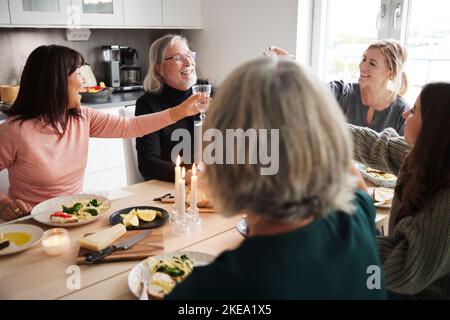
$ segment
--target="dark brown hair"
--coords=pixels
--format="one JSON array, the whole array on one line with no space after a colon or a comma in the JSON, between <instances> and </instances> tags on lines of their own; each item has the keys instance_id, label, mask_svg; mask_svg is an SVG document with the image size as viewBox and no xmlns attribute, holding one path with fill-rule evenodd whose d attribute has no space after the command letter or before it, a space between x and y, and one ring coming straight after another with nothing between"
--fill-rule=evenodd
<instances>
[{"instance_id":1,"label":"dark brown hair","mask_svg":"<svg viewBox=\"0 0 450 320\"><path fill-rule=\"evenodd\" d=\"M420 94L422 125L420 132L413 148L407 157L401 171L401 180L396 189L399 195L399 199L401 203L399 215L397 221L404 217L413 215L422 210L431 210L430 203L433 198L439 195L441 191L450 186L450 83L438 82L425 85Z\"/></svg>"},{"instance_id":2,"label":"dark brown hair","mask_svg":"<svg viewBox=\"0 0 450 320\"><path fill-rule=\"evenodd\" d=\"M24 121L32 119L42 119L45 124L49 125L54 129L55 133L61 136L66 130L68 121L70 117L78 118L80 115L80 109L68 109L68 77L78 68L84 64L84 59L81 54L74 50L67 47L55 45L41 46L33 51L28 58L23 71L20 84L20 89L17 98L11 108L5 112L8 116L17 116L13 121Z\"/></svg>"}]
</instances>

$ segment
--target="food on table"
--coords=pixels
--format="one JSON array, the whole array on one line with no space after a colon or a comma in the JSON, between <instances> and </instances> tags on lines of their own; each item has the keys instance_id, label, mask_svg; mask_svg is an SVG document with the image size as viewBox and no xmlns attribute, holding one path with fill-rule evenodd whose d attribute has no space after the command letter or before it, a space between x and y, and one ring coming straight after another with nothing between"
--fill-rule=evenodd
<instances>
[{"instance_id":1,"label":"food on table","mask_svg":"<svg viewBox=\"0 0 450 320\"><path fill-rule=\"evenodd\" d=\"M76 223L80 221L88 220L96 216L101 213L103 209L102 205L103 204L96 199L91 199L93 200L88 200L77 202L67 206L62 204L62 211L53 212L50 216L50 221L54 223L63 224Z\"/></svg>"},{"instance_id":2,"label":"food on table","mask_svg":"<svg viewBox=\"0 0 450 320\"><path fill-rule=\"evenodd\" d=\"M156 210L146 209L136 209L136 208L131 210L128 214L121 214L122 220L122 222L125 227L132 226L139 226L140 220L144 221L145 222L150 222L154 220L155 220L156 216L161 217L161 212Z\"/></svg>"},{"instance_id":3,"label":"food on table","mask_svg":"<svg viewBox=\"0 0 450 320\"><path fill-rule=\"evenodd\" d=\"M379 187L381 188L373 188L369 191L372 197L372 198L377 205L391 205L393 199L394 193L393 189L385 188Z\"/></svg>"},{"instance_id":4,"label":"food on table","mask_svg":"<svg viewBox=\"0 0 450 320\"><path fill-rule=\"evenodd\" d=\"M198 188L197 193L197 207L200 208L213 208L214 203L213 202L206 192L205 192ZM191 188L187 188L186 193L186 201L187 205L190 205L191 192Z\"/></svg>"},{"instance_id":5,"label":"food on table","mask_svg":"<svg viewBox=\"0 0 450 320\"><path fill-rule=\"evenodd\" d=\"M151 275L148 287L148 292L152 297L160 299L172 291L176 284L184 280L192 273L194 267L194 263L187 255L183 255L179 256L175 256L169 259L161 260L155 262L151 257L146 262L149 263Z\"/></svg>"},{"instance_id":6,"label":"food on table","mask_svg":"<svg viewBox=\"0 0 450 320\"><path fill-rule=\"evenodd\" d=\"M126 233L126 229L124 225L119 223L109 228L96 233L85 237L80 240L80 246L87 249L97 251L103 250L105 248L112 245L116 240Z\"/></svg>"},{"instance_id":7,"label":"food on table","mask_svg":"<svg viewBox=\"0 0 450 320\"><path fill-rule=\"evenodd\" d=\"M0 247L5 248L11 244L12 243L17 246L21 246L25 245L31 241L33 237L29 234L25 232L5 232L7 233L0 234Z\"/></svg>"},{"instance_id":8,"label":"food on table","mask_svg":"<svg viewBox=\"0 0 450 320\"><path fill-rule=\"evenodd\" d=\"M391 180L396 179L396 176L392 174L388 173L375 169L367 167L364 170L366 173L376 178L386 180Z\"/></svg>"},{"instance_id":9,"label":"food on table","mask_svg":"<svg viewBox=\"0 0 450 320\"><path fill-rule=\"evenodd\" d=\"M103 91L106 87L104 82L100 82L100 84L96 86L94 86L86 87L82 88L80 92L87 93L97 93Z\"/></svg>"}]
</instances>

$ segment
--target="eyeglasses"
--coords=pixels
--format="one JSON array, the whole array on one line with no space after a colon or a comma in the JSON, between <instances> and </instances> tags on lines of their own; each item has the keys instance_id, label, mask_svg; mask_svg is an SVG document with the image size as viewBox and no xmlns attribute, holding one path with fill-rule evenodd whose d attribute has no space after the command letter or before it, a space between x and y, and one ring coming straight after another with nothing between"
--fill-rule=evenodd
<instances>
[{"instance_id":1,"label":"eyeglasses","mask_svg":"<svg viewBox=\"0 0 450 320\"><path fill-rule=\"evenodd\" d=\"M178 54L168 58L164 58L165 61L172 60L176 63L179 64L184 63L185 60L188 59L191 61L195 61L196 57L196 52L190 52L190 53L185 55L181 54Z\"/></svg>"}]
</instances>

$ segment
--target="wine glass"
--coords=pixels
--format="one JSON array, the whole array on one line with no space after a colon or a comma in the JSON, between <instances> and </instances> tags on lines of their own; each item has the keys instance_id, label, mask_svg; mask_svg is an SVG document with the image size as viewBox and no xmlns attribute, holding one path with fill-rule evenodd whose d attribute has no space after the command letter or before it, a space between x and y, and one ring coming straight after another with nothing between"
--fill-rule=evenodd
<instances>
[{"instance_id":1,"label":"wine glass","mask_svg":"<svg viewBox=\"0 0 450 320\"><path fill-rule=\"evenodd\" d=\"M197 108L200 112L200 120L203 122L206 117L205 113L209 106L209 99L211 92L211 85L194 85L192 88L193 95L194 94L200 93L201 95L201 99L195 103Z\"/></svg>"}]
</instances>

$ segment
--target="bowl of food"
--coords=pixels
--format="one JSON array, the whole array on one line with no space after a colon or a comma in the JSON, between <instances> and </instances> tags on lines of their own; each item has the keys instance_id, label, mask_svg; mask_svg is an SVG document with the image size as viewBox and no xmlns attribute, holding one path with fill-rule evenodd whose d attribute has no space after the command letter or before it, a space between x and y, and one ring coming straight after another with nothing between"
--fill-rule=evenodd
<instances>
[{"instance_id":1,"label":"bowl of food","mask_svg":"<svg viewBox=\"0 0 450 320\"><path fill-rule=\"evenodd\" d=\"M359 170L364 179L377 186L390 188L395 187L397 181L397 177L395 175L372 168L369 167L363 164L358 162L354 162L355 165Z\"/></svg>"},{"instance_id":2,"label":"bowl of food","mask_svg":"<svg viewBox=\"0 0 450 320\"><path fill-rule=\"evenodd\" d=\"M82 97L81 101L86 103L87 102L103 102L108 100L108 99L114 91L114 88L109 87L105 87L104 83L101 83L101 85L88 87L84 87L80 93Z\"/></svg>"}]
</instances>

